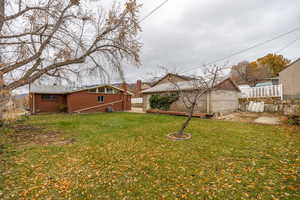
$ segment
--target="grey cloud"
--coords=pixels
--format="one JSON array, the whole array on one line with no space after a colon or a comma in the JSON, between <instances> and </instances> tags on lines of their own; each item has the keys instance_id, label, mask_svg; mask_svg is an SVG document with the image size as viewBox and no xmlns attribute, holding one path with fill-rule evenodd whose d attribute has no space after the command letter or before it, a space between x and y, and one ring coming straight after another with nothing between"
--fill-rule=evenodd
<instances>
[{"instance_id":1,"label":"grey cloud","mask_svg":"<svg viewBox=\"0 0 300 200\"><path fill-rule=\"evenodd\" d=\"M142 52L142 66L138 69L132 66L125 66L127 81L133 82L137 79L146 77L148 73L157 71L160 65L167 66L171 71L176 68L181 70L190 69L216 59L221 58L248 47L254 44L271 38L275 36L288 31L299 26L300 12L300 0L291 0L287 1L277 0L245 0L241 1L233 0L212 0L208 1L186 0L170 0L166 5L159 10L142 24L143 30L141 37L144 46ZM276 52L276 51L295 39L300 36L300 31L294 33L258 48L234 57L228 59L220 63L221 64L228 62L232 64L245 60L251 61L268 53ZM299 41L281 53L292 60L300 56L299 53L300 41ZM144 0L144 7L142 10L142 15L147 13L162 1L158 0L154 1L148 1Z\"/></svg>"},{"instance_id":2,"label":"grey cloud","mask_svg":"<svg viewBox=\"0 0 300 200\"><path fill-rule=\"evenodd\" d=\"M170 71L191 69L196 66L202 66L202 64L226 56L255 44L271 38L292 29L300 26L300 1L298 0L196 0L168 0L170 1L145 21L142 24L143 31L140 36L144 45L142 51L142 65L138 68L131 65L125 65L125 75L128 82L134 82L138 79L149 77L149 73L158 72L161 65L168 67ZM237 56L228 59L220 63L222 64L228 61L231 65L244 60L251 61L268 53L276 51L292 41L300 37L300 30L285 37L263 46ZM280 53L290 59L295 59L300 57L299 50L300 40ZM141 17L145 15L164 0L140 0L144 5L141 12ZM101 5L107 8L112 4L109 1L99 0ZM90 6L96 8L94 3ZM89 0L97 2L98 0Z\"/></svg>"}]
</instances>

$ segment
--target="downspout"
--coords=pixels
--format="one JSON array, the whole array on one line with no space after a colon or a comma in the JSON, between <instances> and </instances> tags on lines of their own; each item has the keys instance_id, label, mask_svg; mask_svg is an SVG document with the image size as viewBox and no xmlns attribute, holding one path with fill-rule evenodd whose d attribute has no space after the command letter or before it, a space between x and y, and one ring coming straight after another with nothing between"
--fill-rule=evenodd
<instances>
[{"instance_id":1,"label":"downspout","mask_svg":"<svg viewBox=\"0 0 300 200\"><path fill-rule=\"evenodd\" d=\"M35 102L35 93L31 93L31 83L29 83L29 96L31 96L32 100L31 99L32 103L32 114L35 114L36 109Z\"/></svg>"},{"instance_id":2,"label":"downspout","mask_svg":"<svg viewBox=\"0 0 300 200\"><path fill-rule=\"evenodd\" d=\"M67 109L67 113L71 113L71 109L69 108L71 108L69 100L69 96L70 95L66 94L66 101Z\"/></svg>"},{"instance_id":3,"label":"downspout","mask_svg":"<svg viewBox=\"0 0 300 200\"><path fill-rule=\"evenodd\" d=\"M35 94L34 93L30 93L32 108L31 112L33 112L30 114L35 114Z\"/></svg>"},{"instance_id":4,"label":"downspout","mask_svg":"<svg viewBox=\"0 0 300 200\"><path fill-rule=\"evenodd\" d=\"M123 107L122 111L125 111L125 92L122 93L122 99L121 97L122 101L122 107Z\"/></svg>"},{"instance_id":5,"label":"downspout","mask_svg":"<svg viewBox=\"0 0 300 200\"><path fill-rule=\"evenodd\" d=\"M123 100L124 104L124 111L128 110L127 109L127 90L125 94L124 92Z\"/></svg>"},{"instance_id":6,"label":"downspout","mask_svg":"<svg viewBox=\"0 0 300 200\"><path fill-rule=\"evenodd\" d=\"M122 83L124 84L124 88L123 101L123 111L126 111L127 107L127 94L128 90L127 85L126 83Z\"/></svg>"},{"instance_id":7,"label":"downspout","mask_svg":"<svg viewBox=\"0 0 300 200\"><path fill-rule=\"evenodd\" d=\"M127 85L125 81L124 79L122 84L121 87L123 90L120 94L123 96L121 96L122 102L122 109L123 107L122 111L125 111L126 107L126 97L127 89Z\"/></svg>"}]
</instances>

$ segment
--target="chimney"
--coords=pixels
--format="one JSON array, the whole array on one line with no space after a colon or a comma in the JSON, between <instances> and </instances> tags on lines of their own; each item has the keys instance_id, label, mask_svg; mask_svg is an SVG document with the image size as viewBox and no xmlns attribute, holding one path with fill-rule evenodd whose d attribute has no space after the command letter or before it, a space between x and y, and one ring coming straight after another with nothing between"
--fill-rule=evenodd
<instances>
[{"instance_id":1,"label":"chimney","mask_svg":"<svg viewBox=\"0 0 300 200\"><path fill-rule=\"evenodd\" d=\"M121 88L125 91L124 95L122 95L123 106L123 110L127 110L127 97L128 99L127 94L128 90L128 86L126 82L123 82L121 86Z\"/></svg>"},{"instance_id":2,"label":"chimney","mask_svg":"<svg viewBox=\"0 0 300 200\"><path fill-rule=\"evenodd\" d=\"M121 87L126 93L128 90L128 84L125 82L123 82Z\"/></svg>"},{"instance_id":3,"label":"chimney","mask_svg":"<svg viewBox=\"0 0 300 200\"><path fill-rule=\"evenodd\" d=\"M140 97L141 96L142 86L142 81L141 80L137 80L136 86L136 90L135 93L136 97Z\"/></svg>"}]
</instances>

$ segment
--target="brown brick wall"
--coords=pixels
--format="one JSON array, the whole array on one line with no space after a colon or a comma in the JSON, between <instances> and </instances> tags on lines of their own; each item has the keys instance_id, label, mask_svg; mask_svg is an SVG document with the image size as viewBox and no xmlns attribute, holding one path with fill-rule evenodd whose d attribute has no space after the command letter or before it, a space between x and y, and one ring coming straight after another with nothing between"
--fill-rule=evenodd
<instances>
[{"instance_id":1,"label":"brown brick wall","mask_svg":"<svg viewBox=\"0 0 300 200\"><path fill-rule=\"evenodd\" d=\"M68 112L75 112L79 110L87 108L91 108L91 109L84 111L85 112L105 112L107 108L108 107L112 107L114 111L118 111L129 110L131 109L131 96L120 94L109 94L91 93L87 91L79 91L81 92L76 92L68 95L67 100ZM111 103L114 102L120 101L123 100L123 102L119 103L113 105L109 105L102 107L93 108L90 107L98 106ZM104 96L104 102L102 103L98 102L98 96ZM126 97L127 97L127 101L125 106L124 103L123 103Z\"/></svg>"},{"instance_id":2,"label":"brown brick wall","mask_svg":"<svg viewBox=\"0 0 300 200\"><path fill-rule=\"evenodd\" d=\"M100 94L90 93L87 91L76 92L71 94L65 95L55 95L58 97L54 100L46 100L42 99L42 94L30 94L30 109L33 114L33 102L35 105L35 109L36 113L49 112L60 112L61 105L67 105L67 111L71 113L71 112L75 112L78 110L111 103L118 101L123 101L112 105L108 105L101 107L92 108L88 110L82 112L105 112L108 107L112 107L114 111L118 111L131 110L131 96L122 94L123 93L117 94ZM104 102L102 103L98 102L98 96L104 96Z\"/></svg>"},{"instance_id":3,"label":"brown brick wall","mask_svg":"<svg viewBox=\"0 0 300 200\"><path fill-rule=\"evenodd\" d=\"M35 105L35 111L36 113L51 112L59 112L61 111L60 108L62 105L66 105L66 96L64 95L55 95L56 97L56 99L52 100L48 100L42 99L42 95L40 94L31 94L30 102L31 102L30 108L32 113L34 112L33 109L33 101Z\"/></svg>"}]
</instances>

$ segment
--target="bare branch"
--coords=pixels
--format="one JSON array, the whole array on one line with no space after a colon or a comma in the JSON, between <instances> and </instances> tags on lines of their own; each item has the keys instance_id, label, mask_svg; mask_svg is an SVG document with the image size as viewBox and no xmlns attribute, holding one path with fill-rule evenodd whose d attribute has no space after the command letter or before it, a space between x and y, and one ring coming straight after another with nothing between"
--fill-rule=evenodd
<instances>
[{"instance_id":1,"label":"bare branch","mask_svg":"<svg viewBox=\"0 0 300 200\"><path fill-rule=\"evenodd\" d=\"M63 1L57 0L45 0L42 5L32 3L30 7L26 6L25 1L20 1L12 2L15 8L19 8L19 12L9 16L5 16L5 5L2 12L0 3L0 14L1 22L5 22L0 30L0 48L4 50L2 52L3 58L0 68L0 73L5 77L5 90L12 90L45 77L61 78L65 80L72 78L73 74L78 74L82 72L97 70L105 76L109 77L106 68L111 69L118 73L121 78L124 79L122 64L128 62L137 65L141 62L139 56L141 45L137 37L140 30L136 13L138 12L139 6L135 0L127 0L122 7L115 6L107 13L103 12L99 15L96 13L91 13L82 6L78 0Z\"/></svg>"},{"instance_id":2,"label":"bare branch","mask_svg":"<svg viewBox=\"0 0 300 200\"><path fill-rule=\"evenodd\" d=\"M4 17L3 22L13 20L21 16L27 12L30 11L34 10L38 10L47 11L47 8L45 7L28 7L23 10L19 11L19 12L9 16Z\"/></svg>"}]
</instances>

